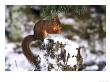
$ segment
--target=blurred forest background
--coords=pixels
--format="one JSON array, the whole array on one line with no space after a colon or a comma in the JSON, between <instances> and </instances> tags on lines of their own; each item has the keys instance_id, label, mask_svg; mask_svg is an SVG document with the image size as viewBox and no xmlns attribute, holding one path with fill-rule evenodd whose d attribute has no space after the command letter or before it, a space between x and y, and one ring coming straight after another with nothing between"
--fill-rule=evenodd
<instances>
[{"instance_id":1,"label":"blurred forest background","mask_svg":"<svg viewBox=\"0 0 110 82\"><path fill-rule=\"evenodd\" d=\"M58 6L60 5L46 6L45 5L39 6L31 5L33 6L21 6L23 5L16 6L12 5L8 5L6 6L5 7L5 44L5 70L8 71L21 69L26 70L31 70L31 65L28 64L30 63L25 63L23 62L28 62L26 58L24 56L22 52L21 45L20 47L23 38L28 35L31 34L33 34L33 28L36 22L41 19L46 19L51 20L54 16L58 15L60 21L62 25L62 35L69 40L70 40L79 44L77 45L83 46L86 48L85 55L86 59L84 60L84 64L86 64L86 66L83 70L89 71L96 70L101 71L106 70L106 27L106 6L104 5L92 5L86 6L70 5L66 5ZM36 48L37 44L32 47Z\"/></svg>"}]
</instances>

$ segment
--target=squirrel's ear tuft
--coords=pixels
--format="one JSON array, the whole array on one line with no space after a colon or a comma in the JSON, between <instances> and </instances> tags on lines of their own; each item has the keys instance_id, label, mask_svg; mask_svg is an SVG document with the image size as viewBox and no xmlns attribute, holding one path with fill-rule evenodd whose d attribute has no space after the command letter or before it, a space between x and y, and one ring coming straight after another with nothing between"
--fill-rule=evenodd
<instances>
[{"instance_id":1,"label":"squirrel's ear tuft","mask_svg":"<svg viewBox=\"0 0 110 82\"><path fill-rule=\"evenodd\" d=\"M58 22L59 21L58 16L55 16L54 19L54 21Z\"/></svg>"}]
</instances>

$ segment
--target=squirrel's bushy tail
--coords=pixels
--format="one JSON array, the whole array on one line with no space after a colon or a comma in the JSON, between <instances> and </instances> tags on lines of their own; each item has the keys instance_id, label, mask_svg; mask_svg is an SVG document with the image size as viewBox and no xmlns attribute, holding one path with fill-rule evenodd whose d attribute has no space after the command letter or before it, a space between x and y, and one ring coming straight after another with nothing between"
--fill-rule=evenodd
<instances>
[{"instance_id":1,"label":"squirrel's bushy tail","mask_svg":"<svg viewBox=\"0 0 110 82\"><path fill-rule=\"evenodd\" d=\"M35 41L34 36L35 35L29 35L25 37L22 42L22 49L24 54L30 63L34 64L35 66L37 64L36 57L35 57L30 49L29 44L33 41Z\"/></svg>"}]
</instances>

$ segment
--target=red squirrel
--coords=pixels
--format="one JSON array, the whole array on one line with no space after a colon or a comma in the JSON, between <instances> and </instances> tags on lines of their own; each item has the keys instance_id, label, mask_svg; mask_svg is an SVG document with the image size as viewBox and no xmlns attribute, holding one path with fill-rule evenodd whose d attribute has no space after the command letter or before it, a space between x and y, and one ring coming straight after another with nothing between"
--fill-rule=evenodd
<instances>
[{"instance_id":1,"label":"red squirrel","mask_svg":"<svg viewBox=\"0 0 110 82\"><path fill-rule=\"evenodd\" d=\"M37 40L41 40L43 43L43 41L48 35L49 34L57 34L61 33L61 28L62 30L61 24L58 18L58 16L55 16L53 20L41 20L36 23L33 30L34 31L34 35L29 35L24 38L22 42L22 49L24 54L28 60L31 64L37 65L38 61L37 63L36 58L31 51L29 47L29 44L33 41Z\"/></svg>"}]
</instances>

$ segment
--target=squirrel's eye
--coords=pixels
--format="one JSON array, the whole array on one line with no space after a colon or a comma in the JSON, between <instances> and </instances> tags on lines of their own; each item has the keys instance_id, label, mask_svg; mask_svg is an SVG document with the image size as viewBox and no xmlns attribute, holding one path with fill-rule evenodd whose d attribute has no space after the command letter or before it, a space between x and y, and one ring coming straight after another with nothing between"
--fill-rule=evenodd
<instances>
[{"instance_id":1,"label":"squirrel's eye","mask_svg":"<svg viewBox=\"0 0 110 82\"><path fill-rule=\"evenodd\" d=\"M57 24L55 25L59 27L59 24Z\"/></svg>"}]
</instances>

